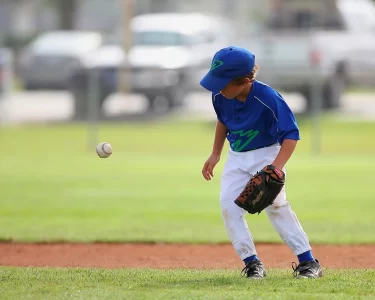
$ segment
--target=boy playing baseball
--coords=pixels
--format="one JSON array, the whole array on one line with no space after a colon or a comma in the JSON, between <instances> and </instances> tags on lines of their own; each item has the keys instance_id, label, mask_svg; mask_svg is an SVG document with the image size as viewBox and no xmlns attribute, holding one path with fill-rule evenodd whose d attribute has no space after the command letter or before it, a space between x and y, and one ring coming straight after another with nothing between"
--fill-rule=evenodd
<instances>
[{"instance_id":1,"label":"boy playing baseball","mask_svg":"<svg viewBox=\"0 0 375 300\"><path fill-rule=\"evenodd\" d=\"M234 201L240 194L251 177L266 166L271 165L275 168L285 172L285 166L295 149L297 142L300 138L297 124L293 114L281 95L271 87L255 79L258 70L253 53L241 47L233 46L219 50L214 56L210 70L200 82L203 87L212 92L212 99L217 118L216 130L212 152L203 167L202 174L207 181L214 177L213 170L220 159L225 139L231 144L221 179L220 201L223 219L228 235L235 250L245 264L242 274L249 278L262 278L267 275L263 264L258 257L252 237L245 219L246 211L237 205ZM322 270L319 261L313 257L308 238L286 198L285 188L283 188L276 198L272 205L268 206L265 210L273 226L283 240L298 258L299 264L293 267L294 275L298 278L317 278L322 276Z\"/></svg>"}]
</instances>

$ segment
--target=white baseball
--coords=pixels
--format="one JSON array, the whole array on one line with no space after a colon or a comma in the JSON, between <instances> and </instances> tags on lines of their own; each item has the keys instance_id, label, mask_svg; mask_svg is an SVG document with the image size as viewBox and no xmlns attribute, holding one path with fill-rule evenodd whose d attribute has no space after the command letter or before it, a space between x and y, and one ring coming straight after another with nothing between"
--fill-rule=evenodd
<instances>
[{"instance_id":1,"label":"white baseball","mask_svg":"<svg viewBox=\"0 0 375 300\"><path fill-rule=\"evenodd\" d=\"M102 142L98 144L96 148L97 155L101 158L108 158L112 153L112 147L109 143L105 142Z\"/></svg>"}]
</instances>

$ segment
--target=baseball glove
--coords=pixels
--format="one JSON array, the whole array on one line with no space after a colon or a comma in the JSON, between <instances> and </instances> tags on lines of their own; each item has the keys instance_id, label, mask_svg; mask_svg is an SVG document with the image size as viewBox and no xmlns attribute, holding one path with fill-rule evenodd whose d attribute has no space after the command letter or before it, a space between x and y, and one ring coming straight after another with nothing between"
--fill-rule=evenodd
<instances>
[{"instance_id":1,"label":"baseball glove","mask_svg":"<svg viewBox=\"0 0 375 300\"><path fill-rule=\"evenodd\" d=\"M275 199L278 195L282 189L285 183L285 173L281 170L272 165L267 165L259 172L252 177L247 184L244 189L234 202L240 207L252 214L258 213L259 214L266 208L273 203Z\"/></svg>"}]
</instances>

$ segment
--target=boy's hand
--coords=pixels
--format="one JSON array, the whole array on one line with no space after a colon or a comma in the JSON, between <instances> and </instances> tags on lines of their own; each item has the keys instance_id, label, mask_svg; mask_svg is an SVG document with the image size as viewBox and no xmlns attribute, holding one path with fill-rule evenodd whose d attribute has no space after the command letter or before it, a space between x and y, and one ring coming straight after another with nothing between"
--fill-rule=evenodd
<instances>
[{"instance_id":1,"label":"boy's hand","mask_svg":"<svg viewBox=\"0 0 375 300\"><path fill-rule=\"evenodd\" d=\"M202 174L204 178L208 181L211 180L212 177L214 177L213 170L216 165L219 161L220 159L220 155L212 154L210 156L205 163L202 170Z\"/></svg>"}]
</instances>

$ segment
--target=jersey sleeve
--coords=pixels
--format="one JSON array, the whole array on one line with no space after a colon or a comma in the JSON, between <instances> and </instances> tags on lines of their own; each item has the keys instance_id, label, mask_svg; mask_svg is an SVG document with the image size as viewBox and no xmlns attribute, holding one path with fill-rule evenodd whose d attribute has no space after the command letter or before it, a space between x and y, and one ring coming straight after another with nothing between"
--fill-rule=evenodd
<instances>
[{"instance_id":1,"label":"jersey sleeve","mask_svg":"<svg viewBox=\"0 0 375 300\"><path fill-rule=\"evenodd\" d=\"M285 139L300 140L300 135L298 125L295 118L293 113L288 105L282 96L276 91L275 92L272 103L274 115L276 121L273 127L274 134L276 134L278 138L279 143L282 144Z\"/></svg>"},{"instance_id":2,"label":"jersey sleeve","mask_svg":"<svg viewBox=\"0 0 375 300\"><path fill-rule=\"evenodd\" d=\"M216 94L212 94L212 102L217 118L220 122L224 124L223 119L222 121L222 116L220 110L220 106L219 108L217 96Z\"/></svg>"}]
</instances>

